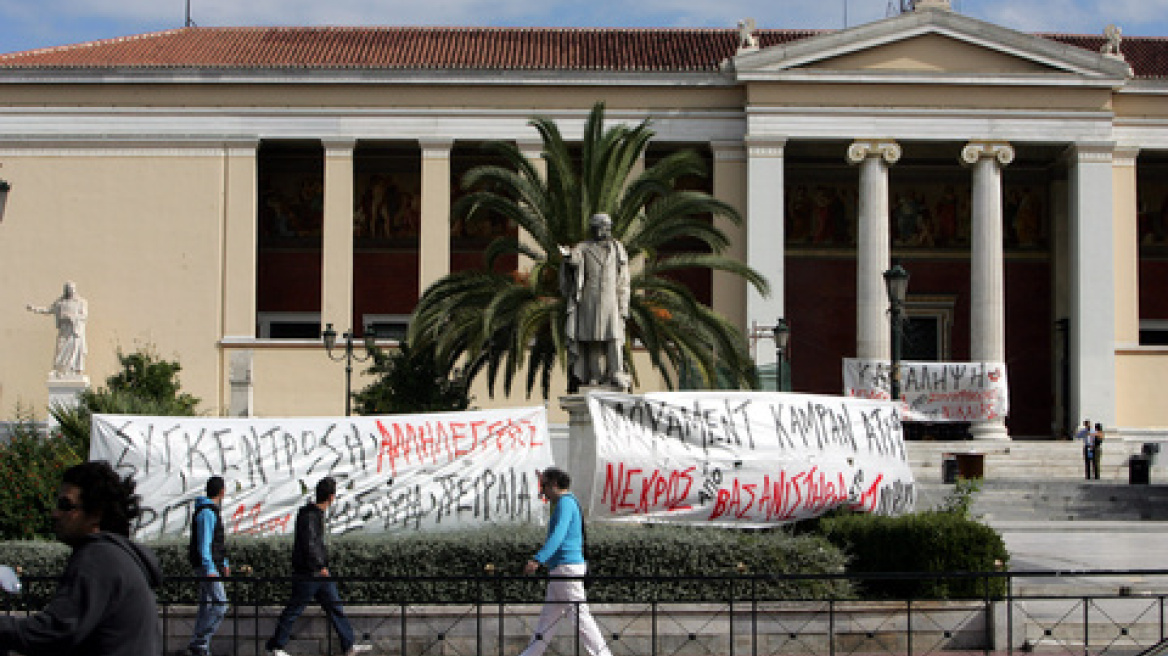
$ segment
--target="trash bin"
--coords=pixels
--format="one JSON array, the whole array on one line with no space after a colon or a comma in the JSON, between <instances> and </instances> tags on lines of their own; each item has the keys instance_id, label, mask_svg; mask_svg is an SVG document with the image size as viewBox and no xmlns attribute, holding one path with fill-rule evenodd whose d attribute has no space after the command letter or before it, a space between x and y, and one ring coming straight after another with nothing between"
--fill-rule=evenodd
<instances>
[{"instance_id":1,"label":"trash bin","mask_svg":"<svg viewBox=\"0 0 1168 656\"><path fill-rule=\"evenodd\" d=\"M984 454L980 453L960 453L955 454L957 465L957 476L968 480L984 478Z\"/></svg>"},{"instance_id":2,"label":"trash bin","mask_svg":"<svg viewBox=\"0 0 1168 656\"><path fill-rule=\"evenodd\" d=\"M942 455L942 473L943 483L950 484L956 483L958 472L958 464L955 455L951 453L946 453Z\"/></svg>"},{"instance_id":3,"label":"trash bin","mask_svg":"<svg viewBox=\"0 0 1168 656\"><path fill-rule=\"evenodd\" d=\"M1135 485L1138 484L1150 484L1150 461L1148 457L1132 455L1129 459L1129 484Z\"/></svg>"}]
</instances>

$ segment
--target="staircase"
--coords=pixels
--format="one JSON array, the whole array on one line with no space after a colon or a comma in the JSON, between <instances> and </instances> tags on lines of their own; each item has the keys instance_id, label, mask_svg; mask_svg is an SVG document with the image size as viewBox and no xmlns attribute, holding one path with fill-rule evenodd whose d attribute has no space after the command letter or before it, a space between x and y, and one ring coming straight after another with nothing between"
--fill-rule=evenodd
<instances>
[{"instance_id":1,"label":"staircase","mask_svg":"<svg viewBox=\"0 0 1168 656\"><path fill-rule=\"evenodd\" d=\"M974 496L973 514L989 522L1012 521L1168 521L1168 485L1156 481L1168 481L1167 458L1158 458L1151 469L1151 485L1129 485L1129 456L1140 454L1142 443L1115 439L1105 442L1099 480L1085 481L1081 444L1072 441L1012 442L908 442L908 455L917 483L917 509L926 509L940 506L955 486L942 482L942 462L946 454L979 453L984 455L984 473L979 492Z\"/></svg>"}]
</instances>

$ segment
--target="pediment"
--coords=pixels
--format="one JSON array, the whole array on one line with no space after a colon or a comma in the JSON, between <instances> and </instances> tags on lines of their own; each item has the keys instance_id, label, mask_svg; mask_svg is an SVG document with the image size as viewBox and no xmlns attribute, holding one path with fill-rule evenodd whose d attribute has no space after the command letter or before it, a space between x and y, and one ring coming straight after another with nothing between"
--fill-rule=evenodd
<instances>
[{"instance_id":1,"label":"pediment","mask_svg":"<svg viewBox=\"0 0 1168 656\"><path fill-rule=\"evenodd\" d=\"M1041 84L1120 84L1131 75L1130 67L1121 59L1023 33L941 9L929 9L736 56L731 63L739 80L819 79L826 81L860 78L870 81L885 78L901 81L935 82L938 78L981 83L1016 83L1021 80Z\"/></svg>"}]
</instances>

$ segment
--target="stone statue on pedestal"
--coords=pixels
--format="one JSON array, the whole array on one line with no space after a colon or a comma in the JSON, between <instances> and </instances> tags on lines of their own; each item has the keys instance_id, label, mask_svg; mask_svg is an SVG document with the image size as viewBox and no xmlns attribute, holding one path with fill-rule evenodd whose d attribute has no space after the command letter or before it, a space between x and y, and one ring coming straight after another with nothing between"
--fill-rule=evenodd
<instances>
[{"instance_id":1,"label":"stone statue on pedestal","mask_svg":"<svg viewBox=\"0 0 1168 656\"><path fill-rule=\"evenodd\" d=\"M76 285L71 281L65 283L62 296L47 307L37 307L30 304L26 308L33 313L54 315L58 332L52 374L53 378L78 378L83 376L87 351L86 338L86 323L88 314L87 301L76 294Z\"/></svg>"},{"instance_id":2,"label":"stone statue on pedestal","mask_svg":"<svg viewBox=\"0 0 1168 656\"><path fill-rule=\"evenodd\" d=\"M566 302L566 333L569 355L569 392L575 392L578 385L601 386L627 391L632 384L625 370L623 355L626 322L629 316L630 282L628 255L623 245L612 237L612 222L608 214L594 214L589 221L592 238L571 248L559 246L563 259L560 274L560 288Z\"/></svg>"}]
</instances>

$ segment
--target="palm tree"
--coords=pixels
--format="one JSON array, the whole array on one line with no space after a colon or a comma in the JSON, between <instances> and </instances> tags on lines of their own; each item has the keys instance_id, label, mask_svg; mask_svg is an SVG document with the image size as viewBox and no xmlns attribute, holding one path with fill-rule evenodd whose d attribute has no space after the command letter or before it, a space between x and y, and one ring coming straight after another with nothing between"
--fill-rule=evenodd
<instances>
[{"instance_id":1,"label":"palm tree","mask_svg":"<svg viewBox=\"0 0 1168 656\"><path fill-rule=\"evenodd\" d=\"M469 381L486 369L491 394L500 372L508 395L514 378L526 363L528 396L538 381L546 399L554 366L566 366L565 305L558 288L559 245L571 245L587 238L589 216L607 212L613 220L612 235L623 243L634 266L626 352L635 340L643 346L668 387L674 389L676 372L685 371L700 378L704 387L718 387L720 375L730 387L757 387L757 376L741 330L697 300L691 291L668 275L684 269L705 268L738 274L763 293L770 293L765 279L746 264L721 255L728 244L727 236L707 218L712 214L742 222L734 208L704 192L679 190L676 183L686 176L705 176L704 162L694 151L675 152L633 178L632 173L654 134L647 120L634 127L619 124L604 130L604 104L597 103L588 118L582 143L576 157L553 120L537 116L528 123L540 133L547 170L545 176L510 142L491 142L485 147L505 164L476 166L463 177L462 186L471 191L456 203L451 213L470 222L503 215L531 237L498 236L486 249L484 268L451 273L426 289L415 311L407 341L418 346L433 344L438 358L451 367L460 362ZM523 255L533 263L530 271L499 271L502 257ZM680 239L704 245L685 253L667 250ZM626 357L635 381L638 376L631 358Z\"/></svg>"}]
</instances>

